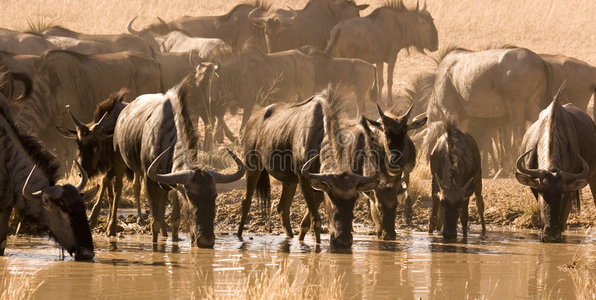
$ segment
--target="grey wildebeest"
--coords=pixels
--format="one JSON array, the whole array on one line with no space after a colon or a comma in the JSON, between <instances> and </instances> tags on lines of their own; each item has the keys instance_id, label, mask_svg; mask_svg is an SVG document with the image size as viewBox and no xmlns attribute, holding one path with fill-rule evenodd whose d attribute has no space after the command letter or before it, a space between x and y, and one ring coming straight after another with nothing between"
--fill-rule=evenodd
<instances>
[{"instance_id":1,"label":"grey wildebeest","mask_svg":"<svg viewBox=\"0 0 596 300\"><path fill-rule=\"evenodd\" d=\"M151 57L155 54L154 46L148 43L139 37L129 34L85 34L73 31L69 29L59 26L54 26L41 30L30 29L29 33L41 36L59 48L73 51L85 54L94 54L109 53L127 51L132 51L141 53Z\"/></svg>"},{"instance_id":2,"label":"grey wildebeest","mask_svg":"<svg viewBox=\"0 0 596 300\"><path fill-rule=\"evenodd\" d=\"M318 208L324 197L323 192L327 194L325 198L325 208L329 217L329 227L331 246L348 247L352 244L352 222L354 205L359 192L372 190L379 183L379 174L375 170L373 175L360 175L353 172L352 156L354 143L345 147L342 142L337 140L343 127L342 100L337 89L327 89L321 93L299 104L280 103L267 106L254 114L247 125L243 141L247 168L246 195L242 205L242 215L237 235L241 237L251 204L251 199L255 189L267 204L270 193L269 174L283 183L281 198L277 209L287 236L293 237L289 216L289 209L297 186L299 183L308 208L308 214L303 218L298 240L303 240L312 223L316 242L320 243L321 220Z\"/></svg>"},{"instance_id":3,"label":"grey wildebeest","mask_svg":"<svg viewBox=\"0 0 596 300\"><path fill-rule=\"evenodd\" d=\"M269 52L275 52L298 48L305 45L312 45L322 50L326 45L330 30L339 22L347 19L359 17L360 10L366 9L368 5L357 5L353 0L310 0L302 10L291 10L279 9L268 13L264 10L254 9L249 15L249 19L256 25L263 28Z\"/></svg>"},{"instance_id":4,"label":"grey wildebeest","mask_svg":"<svg viewBox=\"0 0 596 300\"><path fill-rule=\"evenodd\" d=\"M268 103L261 103L257 101L265 101L269 103L284 101L294 101L311 96L314 91L314 66L311 58L297 50L290 50L270 54L266 54L254 49L248 49L220 64L219 78L214 78L212 86L212 105L230 105L235 104L243 109L242 127L246 124L251 114L253 108L256 104L263 105ZM221 115L217 118L223 119Z\"/></svg>"},{"instance_id":5,"label":"grey wildebeest","mask_svg":"<svg viewBox=\"0 0 596 300\"><path fill-rule=\"evenodd\" d=\"M153 243L157 242L157 235L164 223L165 204L168 191L172 188L176 189L191 212L191 234L194 244L200 247L213 247L215 240L213 229L214 225L216 190L214 184L232 182L241 178L244 173L244 165L230 150L229 152L238 165L238 170L235 174L223 175L215 171L199 168L197 134L188 113L186 98L187 89L194 77L198 86L205 92L209 81L216 70L213 64L204 61L197 69L196 74L190 74L179 84L171 89L165 94L155 94L141 95L122 110L117 122L113 137L115 150L120 152L122 158L128 167L143 178L146 192L151 206ZM179 216L172 216L173 239L177 239ZM172 203L175 212L178 204Z\"/></svg>"},{"instance_id":6,"label":"grey wildebeest","mask_svg":"<svg viewBox=\"0 0 596 300\"><path fill-rule=\"evenodd\" d=\"M21 133L14 123L6 98L0 95L0 142L3 146L0 154L0 158L4 167L0 173L0 232L0 256L4 255L7 244L7 235L9 218L13 208L28 219L48 228L59 244L78 260L88 260L94 258L94 250L91 233L87 219L84 202L95 196L97 189L81 192L87 183L87 176L84 170L80 167L82 178L81 182L75 186L69 184L57 185L60 164L35 138Z\"/></svg>"},{"instance_id":7,"label":"grey wildebeest","mask_svg":"<svg viewBox=\"0 0 596 300\"><path fill-rule=\"evenodd\" d=\"M586 111L590 98L596 97L596 67L592 66L585 62L575 58L562 55L544 54L539 54L541 58L545 60L551 67L552 72L551 87L551 91L552 95L556 92L555 88L562 85L565 81L565 88L562 92L562 103L570 102L582 110ZM593 105L592 117L596 119L596 105Z\"/></svg>"},{"instance_id":8,"label":"grey wildebeest","mask_svg":"<svg viewBox=\"0 0 596 300\"><path fill-rule=\"evenodd\" d=\"M231 9L227 14L218 16L185 16L166 23L166 22L160 19L158 23L153 24L141 30L132 30L131 21L128 26L129 32L138 36L149 34L156 36L164 36L172 31L181 30L189 35L193 37L214 38L218 38L231 45L235 52L249 46L256 47L262 51L267 51L264 34L261 28L254 26L248 18L248 14L255 9L268 10L270 5L266 4L260 0L256 0L240 4Z\"/></svg>"},{"instance_id":9,"label":"grey wildebeest","mask_svg":"<svg viewBox=\"0 0 596 300\"><path fill-rule=\"evenodd\" d=\"M429 226L429 233L432 233L435 229L442 230L442 234L445 239L455 239L457 235L457 226L458 218L460 219L464 238L467 238L468 226L468 213L469 197L474 193L476 203L482 226L482 234L484 235L486 230L484 216L484 203L482 195L482 183L480 153L477 145L472 136L456 128L455 124L448 122L445 127L446 131L439 139L432 150L430 158L430 165L432 176L432 209Z\"/></svg>"},{"instance_id":10,"label":"grey wildebeest","mask_svg":"<svg viewBox=\"0 0 596 300\"><path fill-rule=\"evenodd\" d=\"M375 66L365 61L359 59L341 58L331 57L312 46L302 46L299 50L312 58L314 64L315 76L315 90L319 91L325 88L329 83L340 84L341 89L345 92L344 97L354 93L356 98L358 109L357 115L365 113L365 102L377 103L378 99L378 94L376 76L377 76Z\"/></svg>"},{"instance_id":11,"label":"grey wildebeest","mask_svg":"<svg viewBox=\"0 0 596 300\"><path fill-rule=\"evenodd\" d=\"M395 222L398 203L398 195L405 191L404 210L406 224L411 225L413 202L409 191L410 183L410 175L416 164L416 149L407 132L424 126L427 120L426 116L418 116L408 123L414 105L412 104L405 114L401 116L383 112L381 108L377 106L380 117L379 122L367 120L370 125L371 144L370 148L375 161L378 162L381 176L379 185L373 190L365 194L369 200L371 216L375 225L378 237L387 240L395 240ZM365 129L361 134L367 134Z\"/></svg>"},{"instance_id":12,"label":"grey wildebeest","mask_svg":"<svg viewBox=\"0 0 596 300\"><path fill-rule=\"evenodd\" d=\"M398 52L402 49L412 47L422 52L426 49L430 51L436 51L438 47L438 33L431 15L426 9L426 5L421 9L410 10L405 7L401 0L385 1L385 6L375 9L369 16L345 20L337 24L331 31L328 43L325 49L325 53L338 57L360 58L376 65L378 74L379 93L382 91L383 81L383 64L387 62L387 83L389 104L392 103L393 74Z\"/></svg>"},{"instance_id":13,"label":"grey wildebeest","mask_svg":"<svg viewBox=\"0 0 596 300\"><path fill-rule=\"evenodd\" d=\"M36 74L33 80L34 86L30 97L26 98L19 113L15 118L18 126L27 132L36 133L48 145L62 155L73 156L71 147L66 146L63 139L54 128L55 126L66 127L72 124L64 105L69 105L73 113L81 119L92 119L93 111L97 105L112 93L126 86L131 92L131 96L160 91L160 72L159 65L152 59L142 54L134 52L123 52L95 55L85 55L69 51L59 50L54 50L45 53L41 58Z\"/></svg>"},{"instance_id":14,"label":"grey wildebeest","mask_svg":"<svg viewBox=\"0 0 596 300\"><path fill-rule=\"evenodd\" d=\"M46 51L57 48L53 44L41 37L32 34L15 31L8 29L0 28L0 50L17 54L21 54L40 55Z\"/></svg>"},{"instance_id":15,"label":"grey wildebeest","mask_svg":"<svg viewBox=\"0 0 596 300\"><path fill-rule=\"evenodd\" d=\"M464 131L470 133L478 143L481 151L490 151L491 143L487 143L502 125L505 134L501 141L505 150L502 168L506 168L514 159L508 158L514 152L513 145L518 143L526 126L524 122L536 120L540 110L546 106L549 93L550 75L550 67L536 53L524 48L507 48L505 49L492 49L474 52L463 49L452 49L441 59L437 70L435 82L427 110L429 124L423 148L431 150L438 136L443 132L441 128L444 121L452 120ZM478 119L483 119L482 126L472 126ZM488 169L487 161L483 161L483 169Z\"/></svg>"},{"instance_id":16,"label":"grey wildebeest","mask_svg":"<svg viewBox=\"0 0 596 300\"><path fill-rule=\"evenodd\" d=\"M530 187L537 201L543 226L542 242L557 242L562 240L562 233L565 229L572 202L579 196L578 192L589 183L592 195L596 200L596 155L593 151L596 147L596 126L589 115L579 109L572 104L560 105L560 90L550 105L540 113L539 119L530 126L523 138L522 147L523 154L517 159L517 167L516 178L522 184Z\"/></svg>"},{"instance_id":17,"label":"grey wildebeest","mask_svg":"<svg viewBox=\"0 0 596 300\"><path fill-rule=\"evenodd\" d=\"M75 139L81 164L91 178L101 177L100 194L92 210L89 220L91 226L95 225L100 212L103 197L107 196L110 209L110 213L108 217L107 232L108 236L115 236L117 228L117 209L121 196L123 175L131 179L133 175L122 162L119 152L115 152L112 137L118 116L128 103L122 101L129 91L125 88L114 94L99 104L94 111L92 123L87 124L82 123L70 110L68 110L76 129L56 128L66 138ZM140 204L140 179L137 175L133 182L134 197L136 201L139 220L142 223L142 216Z\"/></svg>"}]
</instances>

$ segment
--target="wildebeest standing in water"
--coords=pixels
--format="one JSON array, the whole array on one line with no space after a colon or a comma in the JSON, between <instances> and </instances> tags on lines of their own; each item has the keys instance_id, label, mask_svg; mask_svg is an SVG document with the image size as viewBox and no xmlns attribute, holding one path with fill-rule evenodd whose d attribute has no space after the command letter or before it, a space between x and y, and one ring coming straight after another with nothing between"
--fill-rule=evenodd
<instances>
[{"instance_id":1,"label":"wildebeest standing in water","mask_svg":"<svg viewBox=\"0 0 596 300\"><path fill-rule=\"evenodd\" d=\"M590 65L585 62L575 58L562 55L544 54L539 54L541 58L545 60L551 67L552 73L551 86L551 93L555 95L556 87L561 86L565 81L565 88L562 92L561 99L562 103L570 102L580 109L586 111L591 97L596 97L596 67ZM596 119L596 105L593 105L592 117Z\"/></svg>"},{"instance_id":2,"label":"wildebeest standing in water","mask_svg":"<svg viewBox=\"0 0 596 300\"><path fill-rule=\"evenodd\" d=\"M373 168L374 175L357 175L351 169L354 165L351 160L355 145L344 146L338 139L344 124L342 100L337 89L331 88L299 104L274 104L260 110L253 115L247 125L243 140L246 163L248 167L246 196L242 205L242 216L237 234L241 238L255 188L268 207L270 193L269 174L283 183L281 198L277 209L287 236L293 237L289 216L289 210L297 184L300 184L309 212L302 221L298 240L303 240L312 223L316 242L320 244L321 219L317 209L325 196L320 192L326 192L325 208L329 216L329 227L331 246L348 247L352 244L352 222L354 205L359 192L372 190L378 183L379 173Z\"/></svg>"},{"instance_id":3,"label":"wildebeest standing in water","mask_svg":"<svg viewBox=\"0 0 596 300\"><path fill-rule=\"evenodd\" d=\"M232 182L241 178L244 173L244 165L233 153L229 152L238 165L238 170L235 174L223 175L215 171L200 169L198 153L197 133L188 114L186 94L191 81L195 80L197 84L205 94L208 83L216 70L212 63L205 62L198 67L196 74L190 74L179 84L171 89L165 94L150 94L140 96L123 109L118 119L114 133L114 150L119 151L126 165L138 175L142 176L148 198L151 205L151 228L153 236L153 243L157 242L157 235L163 226L167 192L172 188L176 189L193 215L191 219L191 234L194 244L200 247L212 247L215 241L214 226L216 190L214 184ZM177 232L179 224L179 216L172 215L172 239L177 241ZM178 200L174 198L173 213L178 210Z\"/></svg>"},{"instance_id":4,"label":"wildebeest standing in water","mask_svg":"<svg viewBox=\"0 0 596 300\"><path fill-rule=\"evenodd\" d=\"M132 98L144 93L154 93L160 91L160 72L159 65L151 58L137 52L123 52L95 55L85 55L68 51L55 50L46 52L41 58L36 75L33 80L33 90L30 96L24 100L24 104L15 119L18 126L27 132L37 134L49 148L54 149L60 157L73 158L74 154L71 145L64 143L63 139L54 128L55 126L66 127L70 126L71 121L64 106L69 105L73 113L81 119L92 119L94 108L112 93L126 87L130 90Z\"/></svg>"},{"instance_id":5,"label":"wildebeest standing in water","mask_svg":"<svg viewBox=\"0 0 596 300\"><path fill-rule=\"evenodd\" d=\"M314 66L311 58L297 50L289 50L270 54L266 54L254 49L248 49L221 64L218 78L214 78L212 88L212 105L237 105L243 109L242 127L248 120L255 104L264 105L274 102L285 101L292 102L305 99L314 93ZM268 103L261 103L257 101L265 101ZM221 115L217 118L223 119Z\"/></svg>"},{"instance_id":6,"label":"wildebeest standing in water","mask_svg":"<svg viewBox=\"0 0 596 300\"><path fill-rule=\"evenodd\" d=\"M432 176L432 209L428 233L432 233L435 229L442 230L442 234L445 239L453 239L457 237L457 222L460 218L464 238L467 238L468 224L468 213L469 197L474 193L476 203L482 226L482 235L486 230L484 216L484 203L482 193L482 175L479 149L472 136L457 129L453 123L449 122L446 125L446 131L439 139L432 150L430 158L430 164Z\"/></svg>"},{"instance_id":7,"label":"wildebeest standing in water","mask_svg":"<svg viewBox=\"0 0 596 300\"><path fill-rule=\"evenodd\" d=\"M365 194L370 201L371 216L375 224L378 237L388 241L396 238L395 229L396 212L398 203L398 195L405 191L404 206L404 215L406 224L411 225L413 201L409 191L410 183L410 175L416 164L416 148L408 135L408 131L420 128L426 123L427 118L423 116L418 116L408 124L414 105L412 104L404 115L396 116L390 113L386 113L378 106L380 117L379 122L367 120L371 127L370 133L372 137L370 149L379 165L381 177L379 185L373 190Z\"/></svg>"},{"instance_id":8,"label":"wildebeest standing in water","mask_svg":"<svg viewBox=\"0 0 596 300\"><path fill-rule=\"evenodd\" d=\"M255 47L264 52L267 50L264 34L261 28L253 25L248 18L248 14L255 9L267 11L270 5L266 4L265 1L257 0L240 4L231 9L227 14L218 16L184 16L169 22L165 22L160 19L158 23L153 24L141 30L130 30L132 21L129 24L129 32L139 36L150 34L156 36L164 36L173 31L181 30L193 37L214 38L218 38L231 45L234 51L239 51L247 47Z\"/></svg>"},{"instance_id":9,"label":"wildebeest standing in water","mask_svg":"<svg viewBox=\"0 0 596 300\"><path fill-rule=\"evenodd\" d=\"M278 9L270 12L260 9L254 9L248 16L250 21L264 30L267 46L269 52L275 52L298 48L305 45L312 45L320 49L324 49L330 30L339 22L347 19L359 17L359 12L367 8L369 4L357 5L353 0L310 0L302 10L292 10Z\"/></svg>"},{"instance_id":10,"label":"wildebeest standing in water","mask_svg":"<svg viewBox=\"0 0 596 300\"><path fill-rule=\"evenodd\" d=\"M20 132L15 125L6 99L0 94L0 142L2 146L0 157L3 166L0 177L0 256L4 255L7 242L7 235L9 218L14 207L22 215L50 229L54 237L62 247L75 256L75 260L88 260L94 257L94 250L91 233L87 219L84 202L94 197L98 188L86 192L82 192L87 182L87 176L83 168L79 167L82 178L81 182L75 186L69 184L61 185L56 185L59 175L59 162L39 144L37 140Z\"/></svg>"},{"instance_id":11,"label":"wildebeest standing in water","mask_svg":"<svg viewBox=\"0 0 596 300\"><path fill-rule=\"evenodd\" d=\"M323 53L317 48L308 45L300 48L301 52L310 56L313 60L315 73L315 91L323 90L329 83L339 84L345 96L353 94L355 95L358 107L357 115L362 115L365 111L365 102L377 103L378 95L376 75L376 70L375 66L365 61L359 59L341 58L335 58Z\"/></svg>"},{"instance_id":12,"label":"wildebeest standing in water","mask_svg":"<svg viewBox=\"0 0 596 300\"><path fill-rule=\"evenodd\" d=\"M525 153L518 158L516 178L522 184L530 187L537 201L543 226L542 242L554 242L563 241L562 233L566 228L566 224L573 200L579 197L579 191L589 183L592 195L596 200L596 152L596 126L590 117L572 104L560 105L559 100L561 91L559 91L550 105L540 113L539 119L531 125L524 136L522 149Z\"/></svg>"},{"instance_id":13,"label":"wildebeest standing in water","mask_svg":"<svg viewBox=\"0 0 596 300\"><path fill-rule=\"evenodd\" d=\"M379 94L382 90L383 82L383 64L388 63L387 75L388 101L392 103L393 74L398 52L402 49L412 47L422 52L426 49L435 52L438 48L438 34L433 20L425 5L422 9L408 10L400 0L392 0L386 2L383 7L378 8L366 17L348 19L337 24L331 31L328 43L325 49L325 53L338 57L360 58L376 65L378 77Z\"/></svg>"},{"instance_id":14,"label":"wildebeest standing in water","mask_svg":"<svg viewBox=\"0 0 596 300\"><path fill-rule=\"evenodd\" d=\"M100 194L89 217L90 227L95 225L101 209L103 196L107 196L110 209L106 233L110 236L115 236L117 232L117 210L121 196L124 176L131 179L134 175L123 163L119 152L114 152L113 139L113 134L117 119L121 112L128 104L123 101L129 90L122 89L99 104L94 111L93 121L87 125L83 123L69 110L70 115L75 126L75 130L57 127L60 134L67 138L75 139L79 154L81 164L91 178L101 176ZM133 183L134 196L137 206L138 220L142 224L142 216L140 204L140 178L135 175Z\"/></svg>"}]
</instances>

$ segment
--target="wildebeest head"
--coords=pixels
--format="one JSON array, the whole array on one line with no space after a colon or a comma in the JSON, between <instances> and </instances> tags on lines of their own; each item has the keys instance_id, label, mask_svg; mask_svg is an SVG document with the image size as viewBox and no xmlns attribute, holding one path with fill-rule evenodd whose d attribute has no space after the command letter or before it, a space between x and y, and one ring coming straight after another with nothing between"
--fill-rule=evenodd
<instances>
[{"instance_id":1,"label":"wildebeest head","mask_svg":"<svg viewBox=\"0 0 596 300\"><path fill-rule=\"evenodd\" d=\"M94 256L94 248L85 208L85 202L93 198L98 190L98 186L91 190L86 192L82 192L87 182L87 175L85 171L77 162L82 178L80 182L75 186L68 184L62 186L56 185L46 187L38 191L33 191L29 185L29 181L36 168L33 167L23 187L22 192L23 196L28 199L41 202L47 222L48 227L57 241L67 250L70 255L74 254L75 260L91 260Z\"/></svg>"},{"instance_id":2,"label":"wildebeest head","mask_svg":"<svg viewBox=\"0 0 596 300\"><path fill-rule=\"evenodd\" d=\"M433 52L438 49L438 32L431 14L426 10L426 1L423 5L422 9L419 8L419 4L417 3L416 11L418 12L418 17L416 20L416 24L415 28L417 28L416 33L418 35L419 43L419 50L426 49Z\"/></svg>"},{"instance_id":3,"label":"wildebeest head","mask_svg":"<svg viewBox=\"0 0 596 300\"><path fill-rule=\"evenodd\" d=\"M521 184L531 187L537 197L541 218L544 224L542 240L546 242L555 242L562 241L562 232L565 225L562 221L566 213L564 207L565 201L570 201L571 192L579 191L588 184L590 172L588 163L582 157L578 155L578 159L582 162L582 171L578 173L571 173L561 170L554 169L550 170L535 169L526 167L527 162L526 157L535 158L536 149L532 149L520 156L517 161L517 167L516 178ZM529 155L534 152L533 157Z\"/></svg>"},{"instance_id":4,"label":"wildebeest head","mask_svg":"<svg viewBox=\"0 0 596 300\"><path fill-rule=\"evenodd\" d=\"M153 24L146 28L139 30L135 30L133 27L133 23L137 17L136 15L127 25L127 29L129 33L140 38L146 42L157 52L161 52L160 44L164 37L172 31L181 30L173 25L166 23L165 21L158 17L157 18L159 22Z\"/></svg>"},{"instance_id":5,"label":"wildebeest head","mask_svg":"<svg viewBox=\"0 0 596 300\"><path fill-rule=\"evenodd\" d=\"M474 177L470 178L463 186L454 182L454 178L449 179L444 183L436 173L433 177L438 188L437 198L438 197L443 210L444 219L443 230L442 234L445 239L454 239L457 235L457 225L461 210L467 210L469 198L474 193L474 184L473 186Z\"/></svg>"},{"instance_id":6,"label":"wildebeest head","mask_svg":"<svg viewBox=\"0 0 596 300\"><path fill-rule=\"evenodd\" d=\"M233 152L228 149L228 152L236 162L238 169L236 173L228 175L221 174L212 170L202 170L198 167L194 167L188 170L179 171L166 174L158 174L158 167L169 153L171 148L168 148L157 157L151 164L147 170L147 176L153 181L174 186L186 199L192 203L192 207L196 209L193 213L193 226L191 226L192 235L196 238L196 243L198 247L206 248L213 247L215 241L215 237L213 229L213 224L215 216L215 202L217 194L215 187L215 183L229 183L240 179L244 174L245 169L244 165L241 161Z\"/></svg>"}]
</instances>

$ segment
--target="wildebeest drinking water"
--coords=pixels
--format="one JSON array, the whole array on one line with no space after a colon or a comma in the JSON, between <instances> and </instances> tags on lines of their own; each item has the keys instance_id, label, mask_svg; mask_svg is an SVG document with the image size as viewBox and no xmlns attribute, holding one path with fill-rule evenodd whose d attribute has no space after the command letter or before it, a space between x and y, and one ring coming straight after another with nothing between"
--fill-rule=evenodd
<instances>
[{"instance_id":1,"label":"wildebeest drinking water","mask_svg":"<svg viewBox=\"0 0 596 300\"><path fill-rule=\"evenodd\" d=\"M363 175L355 174L352 169L352 145L344 145L338 139L344 127L343 102L336 88L331 88L299 104L276 104L268 106L255 113L247 124L243 142L247 167L247 188L242 207L242 215L237 236L242 236L243 228L250 208L252 195L255 190L266 199L270 196L269 174L283 183L282 195L278 207L278 211L287 236L293 237L289 216L289 210L297 184L300 184L309 212L302 220L299 240L303 240L312 223L316 242L320 244L321 219L317 209L325 196L320 192L326 192L325 208L329 216L329 227L331 246L348 247L352 245L352 222L354 205L359 192L372 190L379 182L379 173L373 168L373 175Z\"/></svg>"},{"instance_id":2,"label":"wildebeest drinking water","mask_svg":"<svg viewBox=\"0 0 596 300\"><path fill-rule=\"evenodd\" d=\"M176 189L190 209L192 215L191 222L191 234L194 244L200 247L212 247L215 242L214 228L216 189L214 184L232 182L241 178L244 173L244 165L233 153L229 152L239 166L236 174L224 175L212 170L203 169L199 167L197 136L196 130L189 117L186 100L187 92L193 78L202 91L206 92L208 84L215 72L215 65L205 62L198 66L196 74L190 74L180 83L165 94L149 94L140 96L123 109L118 119L114 133L114 150L119 151L126 165L138 175L142 176L148 198L151 205L151 228L153 236L153 242L157 242L157 235L163 226L167 193L172 188ZM172 215L173 240L177 239L179 216ZM177 211L177 199L174 199L173 212Z\"/></svg>"},{"instance_id":3,"label":"wildebeest drinking water","mask_svg":"<svg viewBox=\"0 0 596 300\"><path fill-rule=\"evenodd\" d=\"M576 193L589 183L592 195L596 199L596 146L596 126L590 117L572 104L560 105L561 88L549 106L541 112L538 120L532 124L524 136L522 149L525 153L518 158L516 178L522 184L530 187L537 201L543 226L543 233L542 240L546 242L554 242L563 241L562 233L566 228L567 219L574 199L580 195Z\"/></svg>"},{"instance_id":4,"label":"wildebeest drinking water","mask_svg":"<svg viewBox=\"0 0 596 300\"><path fill-rule=\"evenodd\" d=\"M79 166L82 178L81 182L75 186L69 184L57 185L58 176L60 163L33 138L20 132L15 125L6 99L0 94L0 143L2 147L0 157L3 167L0 174L0 256L4 254L7 243L8 220L14 208L25 216L43 226L47 227L59 244L78 260L86 260L94 258L94 250L91 232L88 224L84 202L94 197L98 188L86 192L82 191L87 182L87 175L83 168Z\"/></svg>"},{"instance_id":5,"label":"wildebeest drinking water","mask_svg":"<svg viewBox=\"0 0 596 300\"><path fill-rule=\"evenodd\" d=\"M467 238L468 226L468 210L469 198L474 192L476 204L482 225L482 233L485 234L484 204L482 193L482 183L480 153L477 145L472 136L457 129L453 123L449 122L446 125L446 131L439 139L432 150L430 158L430 164L432 175L432 209L429 227L429 233L442 228L443 237L447 239L456 238L458 216L460 220L464 238Z\"/></svg>"}]
</instances>

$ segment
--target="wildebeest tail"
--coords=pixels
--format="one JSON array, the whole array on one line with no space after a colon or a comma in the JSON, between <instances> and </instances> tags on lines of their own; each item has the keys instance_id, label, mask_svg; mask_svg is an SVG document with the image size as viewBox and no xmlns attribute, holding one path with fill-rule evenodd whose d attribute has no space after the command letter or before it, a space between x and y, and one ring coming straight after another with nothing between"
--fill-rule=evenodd
<instances>
[{"instance_id":1,"label":"wildebeest tail","mask_svg":"<svg viewBox=\"0 0 596 300\"><path fill-rule=\"evenodd\" d=\"M270 206L271 192L270 180L268 172L264 169L259 176L256 188L257 195L259 199L262 210L268 215Z\"/></svg>"}]
</instances>

